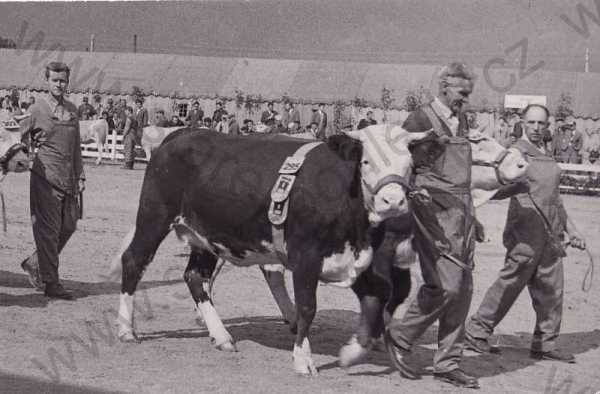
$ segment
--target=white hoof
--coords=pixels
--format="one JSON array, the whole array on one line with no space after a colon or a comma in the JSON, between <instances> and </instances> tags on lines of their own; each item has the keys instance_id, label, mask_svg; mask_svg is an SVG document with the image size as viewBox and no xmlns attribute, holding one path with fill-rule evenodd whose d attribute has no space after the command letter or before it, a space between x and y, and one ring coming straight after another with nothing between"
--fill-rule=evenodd
<instances>
[{"instance_id":1,"label":"white hoof","mask_svg":"<svg viewBox=\"0 0 600 394\"><path fill-rule=\"evenodd\" d=\"M140 343L141 341L133 331L124 331L118 333L118 337L121 342L126 343Z\"/></svg>"},{"instance_id":2,"label":"white hoof","mask_svg":"<svg viewBox=\"0 0 600 394\"><path fill-rule=\"evenodd\" d=\"M215 346L217 347L216 348L221 351L228 352L238 352L238 350L234 342L232 341L228 341Z\"/></svg>"},{"instance_id":3,"label":"white hoof","mask_svg":"<svg viewBox=\"0 0 600 394\"><path fill-rule=\"evenodd\" d=\"M301 375L308 376L318 376L318 371L313 361L310 346L307 338L305 338L302 347L298 347L297 345L294 345L293 356L293 360L294 368L295 372Z\"/></svg>"},{"instance_id":4,"label":"white hoof","mask_svg":"<svg viewBox=\"0 0 600 394\"><path fill-rule=\"evenodd\" d=\"M371 348L363 347L358 341L356 335L351 337L348 343L341 348L339 354L339 365L343 368L347 368L351 366L359 363L366 358Z\"/></svg>"}]
</instances>

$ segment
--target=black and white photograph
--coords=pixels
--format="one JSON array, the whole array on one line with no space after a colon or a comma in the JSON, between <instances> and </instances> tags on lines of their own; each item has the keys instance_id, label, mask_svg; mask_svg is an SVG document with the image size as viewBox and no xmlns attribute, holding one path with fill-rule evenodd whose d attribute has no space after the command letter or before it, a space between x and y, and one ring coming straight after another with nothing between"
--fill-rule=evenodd
<instances>
[{"instance_id":1,"label":"black and white photograph","mask_svg":"<svg viewBox=\"0 0 600 394\"><path fill-rule=\"evenodd\" d=\"M537 393L541 394L600 393L600 285L594 271L600 255L600 0L166 0L158 1L0 1L0 393L258 393Z\"/></svg>"}]
</instances>

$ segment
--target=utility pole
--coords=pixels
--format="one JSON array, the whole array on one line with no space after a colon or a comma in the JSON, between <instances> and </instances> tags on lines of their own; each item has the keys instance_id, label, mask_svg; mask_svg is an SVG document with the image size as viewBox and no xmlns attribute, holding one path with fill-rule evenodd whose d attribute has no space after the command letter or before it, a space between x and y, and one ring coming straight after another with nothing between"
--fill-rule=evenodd
<instances>
[{"instance_id":1,"label":"utility pole","mask_svg":"<svg viewBox=\"0 0 600 394\"><path fill-rule=\"evenodd\" d=\"M133 39L133 53L136 53L137 51L137 34L134 34Z\"/></svg>"},{"instance_id":2,"label":"utility pole","mask_svg":"<svg viewBox=\"0 0 600 394\"><path fill-rule=\"evenodd\" d=\"M586 48L585 57L585 73L589 73L589 68L590 52L589 48Z\"/></svg>"},{"instance_id":3,"label":"utility pole","mask_svg":"<svg viewBox=\"0 0 600 394\"><path fill-rule=\"evenodd\" d=\"M95 36L92 32L90 39L90 45L89 50L90 52L94 52Z\"/></svg>"}]
</instances>

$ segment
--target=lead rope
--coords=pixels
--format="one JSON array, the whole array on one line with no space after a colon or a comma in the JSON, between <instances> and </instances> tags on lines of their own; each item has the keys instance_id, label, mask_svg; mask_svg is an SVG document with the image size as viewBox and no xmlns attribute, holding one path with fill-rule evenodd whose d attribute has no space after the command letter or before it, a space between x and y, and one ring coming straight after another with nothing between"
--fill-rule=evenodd
<instances>
[{"instance_id":1,"label":"lead rope","mask_svg":"<svg viewBox=\"0 0 600 394\"><path fill-rule=\"evenodd\" d=\"M582 282L582 291L587 292L591 289L593 281L594 272L594 268L595 262L593 256L589 250L590 249L586 247L585 251L589 259L588 266ZM589 277L589 285L586 290L586 282Z\"/></svg>"},{"instance_id":2,"label":"lead rope","mask_svg":"<svg viewBox=\"0 0 600 394\"><path fill-rule=\"evenodd\" d=\"M7 174L4 174L0 175L0 198L2 214L3 232L6 233L7 231L7 223L6 208L4 195L3 190L3 181L6 175Z\"/></svg>"}]
</instances>

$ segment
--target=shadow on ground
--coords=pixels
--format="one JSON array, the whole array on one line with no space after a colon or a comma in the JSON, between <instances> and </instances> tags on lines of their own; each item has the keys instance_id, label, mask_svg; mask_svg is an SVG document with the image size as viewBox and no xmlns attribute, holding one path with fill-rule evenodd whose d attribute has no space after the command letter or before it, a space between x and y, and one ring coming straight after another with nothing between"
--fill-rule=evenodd
<instances>
[{"instance_id":1,"label":"shadow on ground","mask_svg":"<svg viewBox=\"0 0 600 394\"><path fill-rule=\"evenodd\" d=\"M36 308L45 307L51 300L33 288L29 282L26 274L16 273L10 271L0 270L0 287L19 288L30 289L33 293L18 295L4 294L0 293L0 307L5 306L18 306L30 308ZM85 282L69 280L62 280L61 282L67 289L72 290L76 299L92 296L116 294L120 294L120 284L112 282ZM182 278L173 280L149 281L143 281L139 283L138 291L162 286L166 286L182 282Z\"/></svg>"},{"instance_id":2,"label":"shadow on ground","mask_svg":"<svg viewBox=\"0 0 600 394\"><path fill-rule=\"evenodd\" d=\"M108 391L100 389L83 386L70 385L61 383L57 383L46 380L0 372L0 386L3 392L14 394L45 393L78 394L100 394L119 393L116 391Z\"/></svg>"},{"instance_id":3,"label":"shadow on ground","mask_svg":"<svg viewBox=\"0 0 600 394\"><path fill-rule=\"evenodd\" d=\"M526 368L540 361L529 358L529 345L532 335L518 332L513 335L504 335L498 336L500 354L481 354L465 351L461 365L464 370L480 378L496 376ZM250 341L269 348L291 351L295 337L279 316L257 316L245 318L236 318L224 320L227 329L237 342ZM345 310L327 309L318 312L311 330L310 342L313 353L337 357L339 350L352 335L358 323L359 313ZM600 347L600 329L588 332L565 333L560 336L558 342L560 349L577 355ZM412 350L411 361L424 374L430 374L434 351L437 346L437 327L431 327ZM141 341L151 341L164 338L208 338L208 331L203 326L195 329L139 333ZM358 372L353 373L351 367L348 371L349 375L361 375L378 376L391 374L397 371L392 367L387 354L382 351L372 351L363 363L384 367L381 371ZM337 361L317 366L321 371L338 367Z\"/></svg>"}]
</instances>

